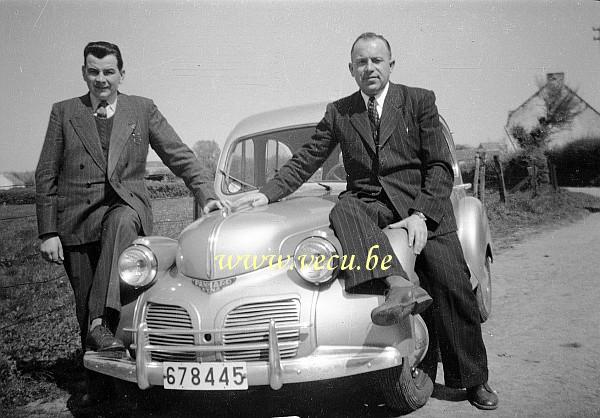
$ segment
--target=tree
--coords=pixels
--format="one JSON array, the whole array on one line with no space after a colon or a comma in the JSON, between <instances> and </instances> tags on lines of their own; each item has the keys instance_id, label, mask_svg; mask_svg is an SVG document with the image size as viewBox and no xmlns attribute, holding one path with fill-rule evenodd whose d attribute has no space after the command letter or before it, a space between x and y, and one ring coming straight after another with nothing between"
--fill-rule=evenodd
<instances>
[{"instance_id":1,"label":"tree","mask_svg":"<svg viewBox=\"0 0 600 418\"><path fill-rule=\"evenodd\" d=\"M212 140L200 140L195 143L192 148L197 157L201 164L206 170L206 176L208 180L214 180L215 175L218 161L221 151L218 144Z\"/></svg>"},{"instance_id":2,"label":"tree","mask_svg":"<svg viewBox=\"0 0 600 418\"><path fill-rule=\"evenodd\" d=\"M523 151L527 162L530 167L535 168L536 175L533 179L534 187L541 183L549 183L548 159L547 158L548 144L553 134L569 128L577 116L585 109L585 105L573 90L564 85L562 79L549 81L540 89L539 93L544 102L545 110L545 115L538 119L538 124L528 131L521 126L513 126L511 133Z\"/></svg>"}]
</instances>

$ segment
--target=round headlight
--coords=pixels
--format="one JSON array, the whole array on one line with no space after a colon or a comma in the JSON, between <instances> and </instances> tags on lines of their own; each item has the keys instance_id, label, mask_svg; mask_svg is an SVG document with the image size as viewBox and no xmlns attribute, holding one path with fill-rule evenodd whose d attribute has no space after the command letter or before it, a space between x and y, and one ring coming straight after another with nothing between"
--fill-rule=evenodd
<instances>
[{"instance_id":1,"label":"round headlight","mask_svg":"<svg viewBox=\"0 0 600 418\"><path fill-rule=\"evenodd\" d=\"M132 245L122 252L118 261L118 268L121 279L129 285L136 287L146 286L152 282L156 276L157 272L157 261L155 256L149 248L141 245Z\"/></svg>"},{"instance_id":2,"label":"round headlight","mask_svg":"<svg viewBox=\"0 0 600 418\"><path fill-rule=\"evenodd\" d=\"M339 257L335 248L332 243L325 239L320 237L310 237L299 243L294 252L294 268L303 279L314 284L320 284L326 282L332 278L334 272L338 265Z\"/></svg>"}]
</instances>

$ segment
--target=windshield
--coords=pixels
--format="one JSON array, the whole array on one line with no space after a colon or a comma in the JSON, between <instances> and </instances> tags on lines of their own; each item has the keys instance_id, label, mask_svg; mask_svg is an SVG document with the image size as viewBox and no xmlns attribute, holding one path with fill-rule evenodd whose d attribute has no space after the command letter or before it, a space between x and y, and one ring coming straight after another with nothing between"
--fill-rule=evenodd
<instances>
[{"instance_id":1,"label":"windshield","mask_svg":"<svg viewBox=\"0 0 600 418\"><path fill-rule=\"evenodd\" d=\"M293 153L309 140L315 131L315 126L305 126L301 127L289 128L249 137L243 138L233 144L229 153L223 174L225 179L221 186L223 194L235 194L257 189L261 187L275 175L281 167L292 157ZM322 167L318 169L308 181L313 183L328 182L346 182L346 174L341 163L339 145L334 150Z\"/></svg>"}]
</instances>

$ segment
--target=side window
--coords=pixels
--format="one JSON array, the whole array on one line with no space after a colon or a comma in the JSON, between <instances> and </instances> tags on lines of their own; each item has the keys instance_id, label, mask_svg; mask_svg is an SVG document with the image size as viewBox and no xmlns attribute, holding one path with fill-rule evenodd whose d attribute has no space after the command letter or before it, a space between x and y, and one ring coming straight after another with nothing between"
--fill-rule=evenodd
<instances>
[{"instance_id":1,"label":"side window","mask_svg":"<svg viewBox=\"0 0 600 418\"><path fill-rule=\"evenodd\" d=\"M265 152L265 169L266 181L269 181L276 174L280 167L286 163L292 156L292 153L289 147L285 144L275 139L269 139L266 141Z\"/></svg>"},{"instance_id":2,"label":"side window","mask_svg":"<svg viewBox=\"0 0 600 418\"><path fill-rule=\"evenodd\" d=\"M237 143L228 161L228 166L226 170L229 175L225 180L224 185L226 190L223 190L224 193L231 194L249 190L248 186L255 184L254 142L251 138Z\"/></svg>"}]
</instances>

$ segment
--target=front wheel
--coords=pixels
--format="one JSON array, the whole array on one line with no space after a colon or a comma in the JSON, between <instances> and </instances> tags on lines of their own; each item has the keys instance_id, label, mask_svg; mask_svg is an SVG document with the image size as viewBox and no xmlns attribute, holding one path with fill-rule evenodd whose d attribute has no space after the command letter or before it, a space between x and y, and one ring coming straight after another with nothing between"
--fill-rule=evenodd
<instances>
[{"instance_id":1,"label":"front wheel","mask_svg":"<svg viewBox=\"0 0 600 418\"><path fill-rule=\"evenodd\" d=\"M490 268L491 261L490 257L486 255L484 270L484 277L480 281L475 291L480 314L480 320L482 324L488 319L491 313L492 305L492 287L491 266Z\"/></svg>"},{"instance_id":2,"label":"front wheel","mask_svg":"<svg viewBox=\"0 0 600 418\"><path fill-rule=\"evenodd\" d=\"M381 389L387 404L393 410L403 414L412 412L421 407L427 402L433 391L433 383L427 374L420 369L410 366L408 357L403 357L403 365L380 371L380 380Z\"/></svg>"}]
</instances>

